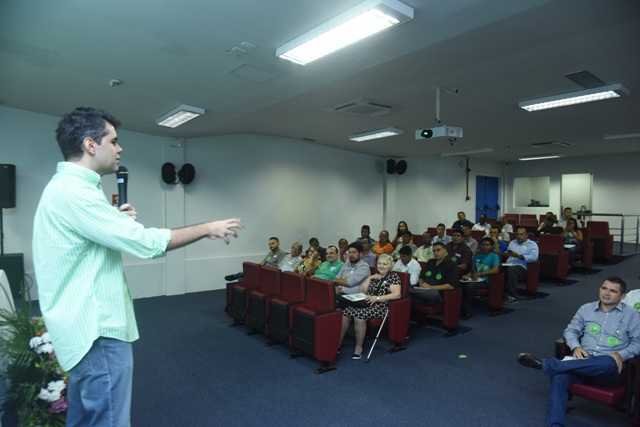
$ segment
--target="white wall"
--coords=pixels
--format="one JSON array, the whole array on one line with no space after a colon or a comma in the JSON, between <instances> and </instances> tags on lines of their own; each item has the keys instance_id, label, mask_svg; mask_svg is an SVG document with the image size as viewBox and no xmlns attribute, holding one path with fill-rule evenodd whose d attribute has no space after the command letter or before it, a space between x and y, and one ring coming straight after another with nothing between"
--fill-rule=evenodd
<instances>
[{"instance_id":1,"label":"white wall","mask_svg":"<svg viewBox=\"0 0 640 427\"><path fill-rule=\"evenodd\" d=\"M193 223L236 216L242 218L246 228L229 246L206 240L173 252L158 260L141 260L124 255L125 269L134 298L223 288L223 276L240 270L243 260L257 261L267 252L267 238L278 235L285 250L297 239L306 246L310 237L317 236L323 245L335 244L342 235L350 241L357 237L362 224L369 224L375 237L384 226L392 235L399 220L407 221L412 231L417 234L441 221L450 226L461 209L472 219L475 215L475 183L477 175L501 177L502 205L506 212L560 210L560 176L564 173L594 173L593 206L594 211L640 213L639 182L636 169L640 161L640 153L589 158L563 159L503 165L495 162L470 160L468 178L464 159L435 157L407 159L409 170L402 176L385 174L383 159L282 138L256 135L217 136L186 141L182 148L170 147L167 139L121 130L117 133L124 149L122 163L129 168L129 199L137 208L140 222L151 227L178 227ZM31 253L32 220L42 190L55 171L55 165L61 158L54 135L58 118L0 106L0 163L12 163L17 165L17 208L3 210L5 241L5 253L25 253L25 272L33 277L33 263ZM551 176L550 208L513 208L513 177L541 176L541 170ZM164 184L161 180L161 164L172 161L178 168L188 161L196 167L196 180L189 186ZM106 176L102 182L106 195L117 192L114 176Z\"/></svg>"}]
</instances>

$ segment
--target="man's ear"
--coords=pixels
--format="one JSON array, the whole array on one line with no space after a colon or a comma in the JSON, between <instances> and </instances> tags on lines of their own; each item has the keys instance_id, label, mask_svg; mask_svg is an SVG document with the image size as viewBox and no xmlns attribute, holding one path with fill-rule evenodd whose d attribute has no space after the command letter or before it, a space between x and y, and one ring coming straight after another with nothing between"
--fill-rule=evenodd
<instances>
[{"instance_id":1,"label":"man's ear","mask_svg":"<svg viewBox=\"0 0 640 427\"><path fill-rule=\"evenodd\" d=\"M96 145L97 145L94 139L90 137L85 137L82 142L85 153L86 152L89 154L94 155L96 151Z\"/></svg>"}]
</instances>

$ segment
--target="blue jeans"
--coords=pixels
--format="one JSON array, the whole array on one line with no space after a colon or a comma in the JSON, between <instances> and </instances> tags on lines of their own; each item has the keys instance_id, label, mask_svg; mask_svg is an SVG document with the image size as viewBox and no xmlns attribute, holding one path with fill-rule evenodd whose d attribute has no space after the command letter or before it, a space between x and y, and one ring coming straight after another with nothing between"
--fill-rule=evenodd
<instances>
[{"instance_id":1,"label":"blue jeans","mask_svg":"<svg viewBox=\"0 0 640 427\"><path fill-rule=\"evenodd\" d=\"M98 426L121 427L130 426L130 414L131 402L133 361L132 348L130 343L108 338L99 337L93 344L89 351L78 364L69 371L67 426L90 427Z\"/></svg>"},{"instance_id":2,"label":"blue jeans","mask_svg":"<svg viewBox=\"0 0 640 427\"><path fill-rule=\"evenodd\" d=\"M617 385L619 380L618 368L614 358L607 355L601 356L592 356L586 359L578 359L563 361L553 358L543 360L543 372L550 377L551 386L549 396L547 410L547 426L565 426L565 415L568 398L568 390L573 383L584 382L600 386L611 387Z\"/></svg>"}]
</instances>

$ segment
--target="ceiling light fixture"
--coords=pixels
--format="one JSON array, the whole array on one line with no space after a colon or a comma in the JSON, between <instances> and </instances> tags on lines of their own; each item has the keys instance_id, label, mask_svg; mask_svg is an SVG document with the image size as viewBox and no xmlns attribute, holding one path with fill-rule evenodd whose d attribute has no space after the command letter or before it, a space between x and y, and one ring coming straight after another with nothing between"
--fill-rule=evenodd
<instances>
[{"instance_id":1,"label":"ceiling light fixture","mask_svg":"<svg viewBox=\"0 0 640 427\"><path fill-rule=\"evenodd\" d=\"M413 19L414 9L396 0L368 0L341 14L319 26L277 48L276 56L298 64L305 65L365 38L375 34L393 26Z\"/></svg>"},{"instance_id":2,"label":"ceiling light fixture","mask_svg":"<svg viewBox=\"0 0 640 427\"><path fill-rule=\"evenodd\" d=\"M551 159L557 158L564 157L564 154L550 153L546 154L536 155L528 155L520 157L519 160L522 161L536 160Z\"/></svg>"},{"instance_id":3,"label":"ceiling light fixture","mask_svg":"<svg viewBox=\"0 0 640 427\"><path fill-rule=\"evenodd\" d=\"M476 154L492 152L495 150L492 148L481 148L483 149L472 150L468 150L456 152L449 152L441 153L441 157L460 156L464 156L472 154Z\"/></svg>"},{"instance_id":4,"label":"ceiling light fixture","mask_svg":"<svg viewBox=\"0 0 640 427\"><path fill-rule=\"evenodd\" d=\"M358 133L349 135L348 139L353 140L351 141L361 142L369 140L382 138L404 134L404 130L399 128L391 127L387 127L387 128Z\"/></svg>"},{"instance_id":5,"label":"ceiling light fixture","mask_svg":"<svg viewBox=\"0 0 640 427\"><path fill-rule=\"evenodd\" d=\"M174 128L205 113L205 109L183 104L158 118L155 122L159 125Z\"/></svg>"},{"instance_id":6,"label":"ceiling light fixture","mask_svg":"<svg viewBox=\"0 0 640 427\"><path fill-rule=\"evenodd\" d=\"M519 106L529 112L552 108L568 106L577 104L614 98L629 94L629 90L618 82L617 84L608 85L595 88L557 95L520 102Z\"/></svg>"}]
</instances>

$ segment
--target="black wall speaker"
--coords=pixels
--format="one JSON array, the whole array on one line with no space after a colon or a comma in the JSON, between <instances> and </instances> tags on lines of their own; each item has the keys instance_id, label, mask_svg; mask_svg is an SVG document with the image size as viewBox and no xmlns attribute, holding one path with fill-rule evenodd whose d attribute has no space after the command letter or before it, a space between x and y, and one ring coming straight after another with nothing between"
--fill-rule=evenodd
<instances>
[{"instance_id":1,"label":"black wall speaker","mask_svg":"<svg viewBox=\"0 0 640 427\"><path fill-rule=\"evenodd\" d=\"M400 175L404 174L407 170L407 163L405 160L401 160L397 162L393 159L388 159L386 163L386 171L388 174L392 174L396 173L396 174Z\"/></svg>"},{"instance_id":2,"label":"black wall speaker","mask_svg":"<svg viewBox=\"0 0 640 427\"><path fill-rule=\"evenodd\" d=\"M400 160L396 165L396 172L399 176L400 175L404 174L407 170L407 162L404 160Z\"/></svg>"},{"instance_id":3,"label":"black wall speaker","mask_svg":"<svg viewBox=\"0 0 640 427\"><path fill-rule=\"evenodd\" d=\"M0 208L16 208L16 166L12 164L0 164Z\"/></svg>"},{"instance_id":4,"label":"black wall speaker","mask_svg":"<svg viewBox=\"0 0 640 427\"><path fill-rule=\"evenodd\" d=\"M10 287L12 295L14 299L21 298L20 289L21 282L24 278L24 268L23 253L17 253L15 254L8 254L0 255L0 269L5 271Z\"/></svg>"},{"instance_id":5,"label":"black wall speaker","mask_svg":"<svg viewBox=\"0 0 640 427\"><path fill-rule=\"evenodd\" d=\"M394 159L388 159L386 163L386 170L387 174L394 174L396 170L396 163Z\"/></svg>"}]
</instances>

